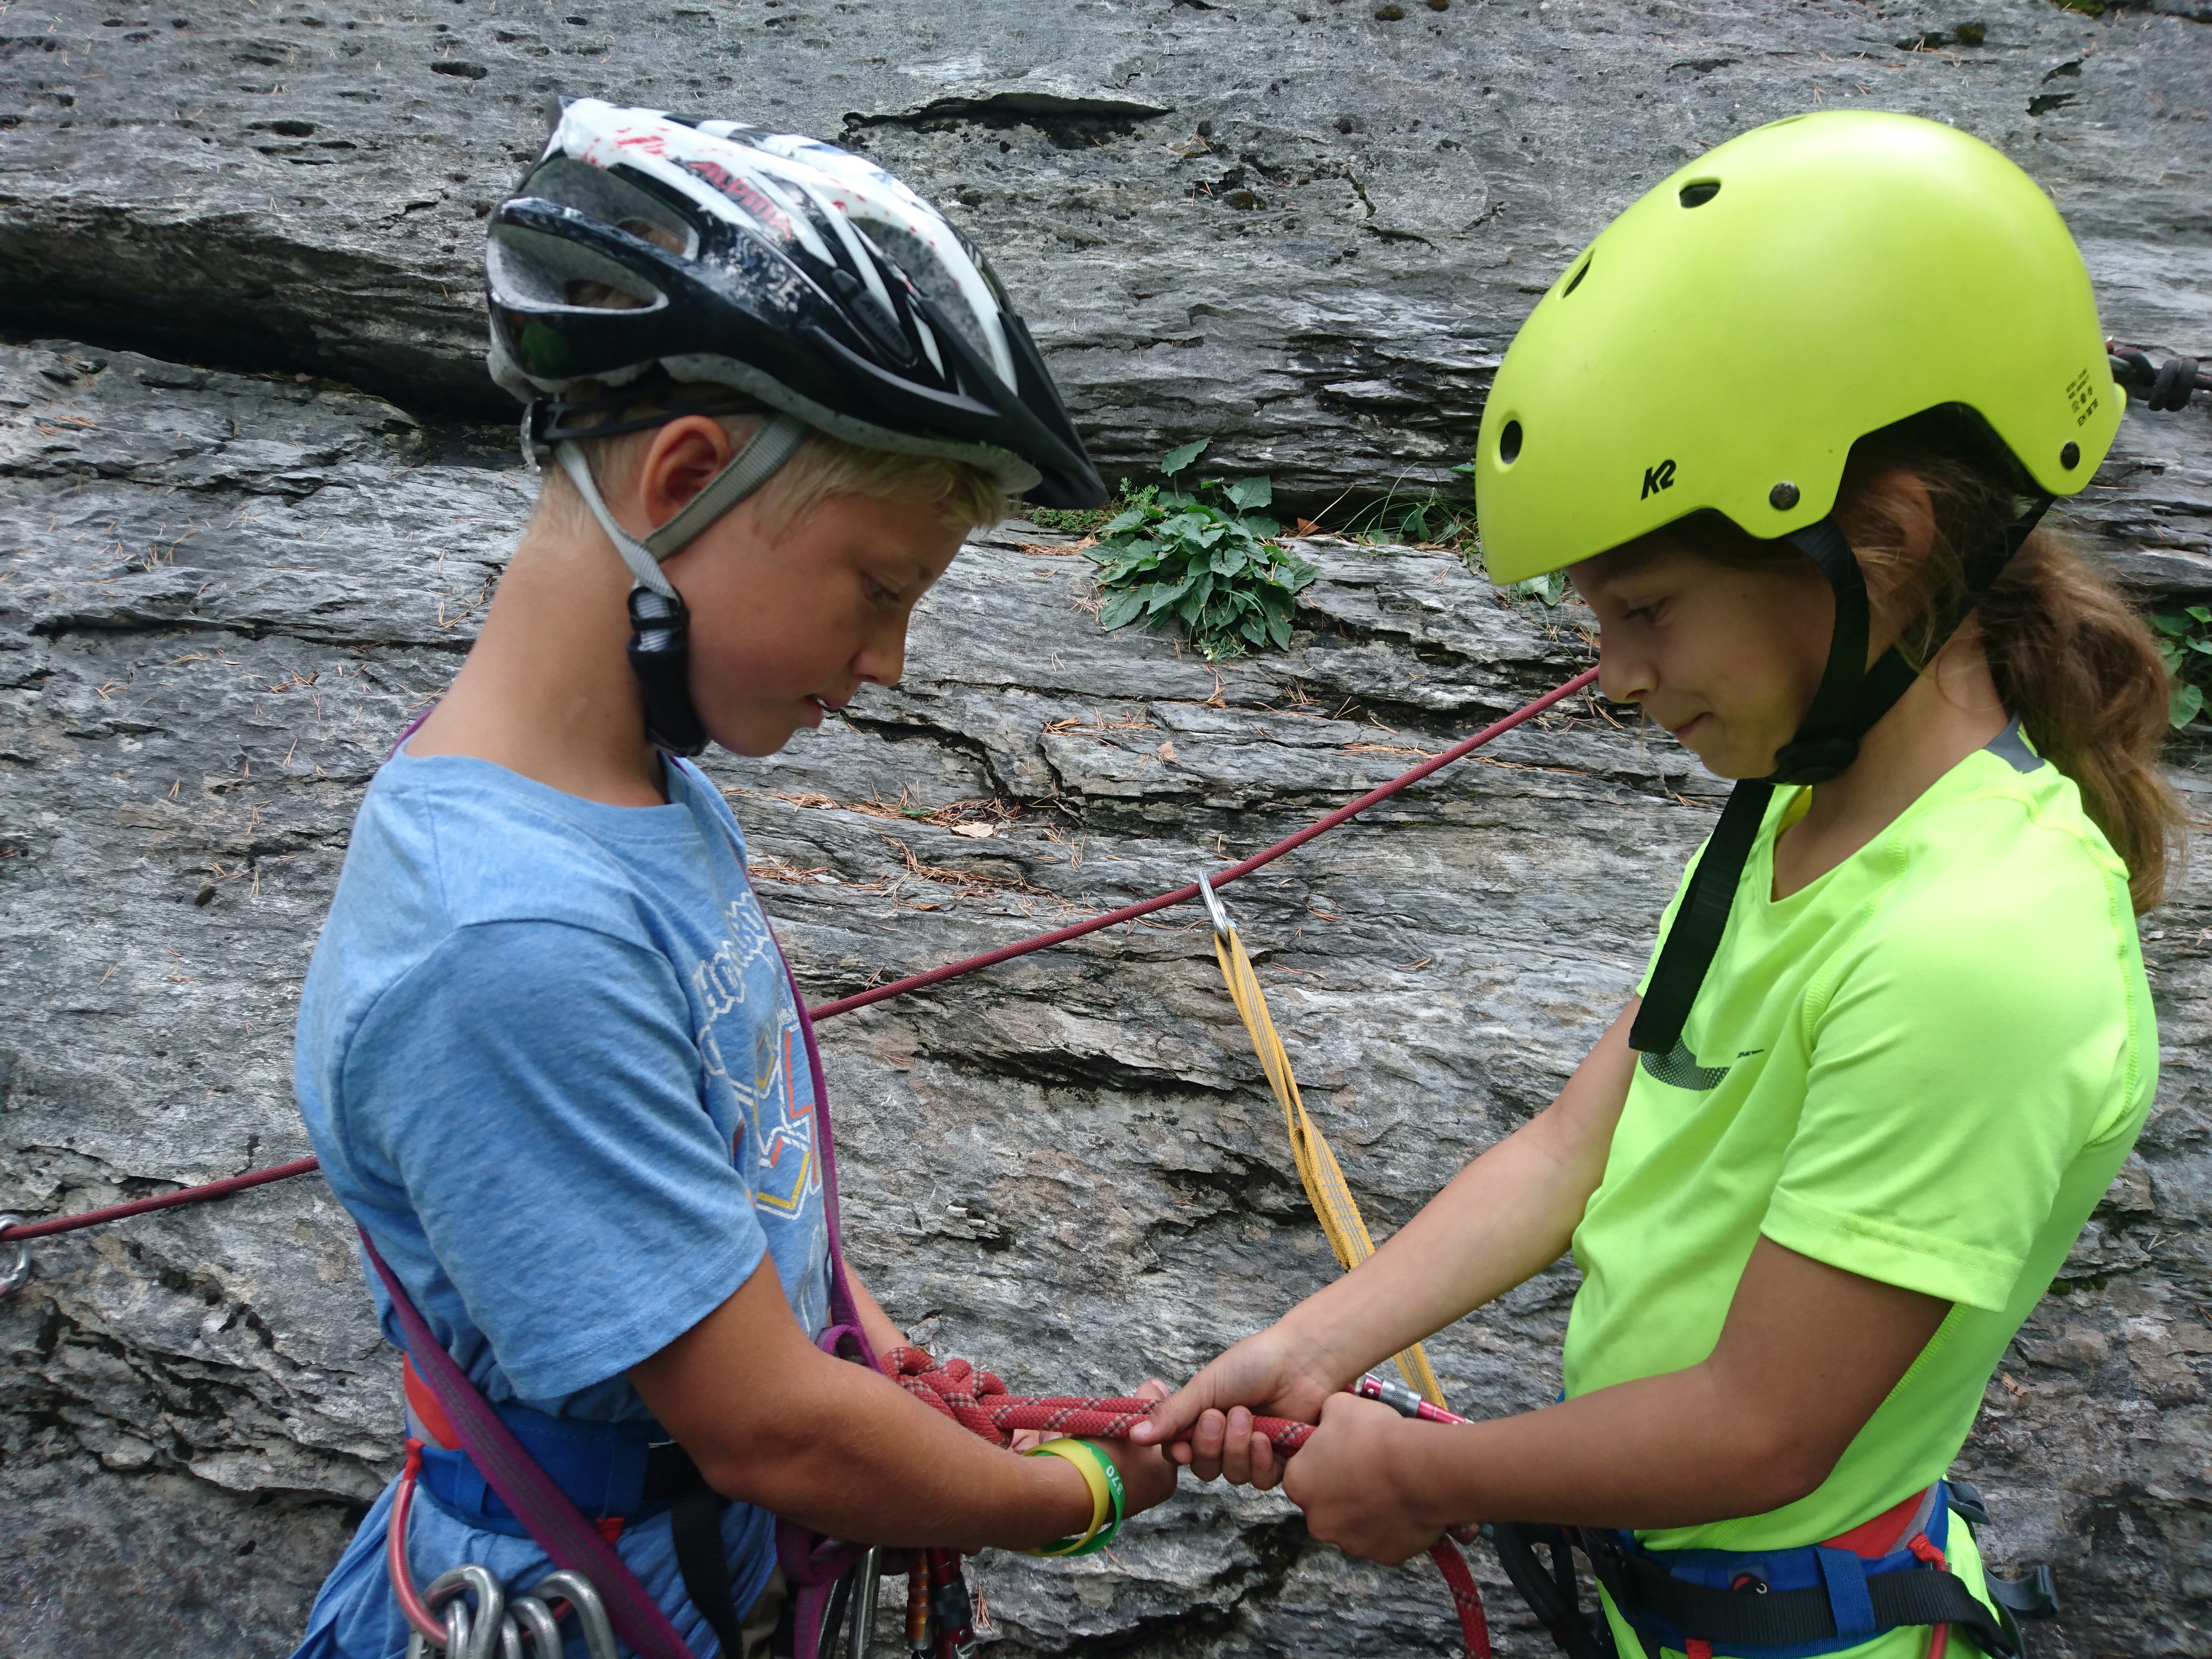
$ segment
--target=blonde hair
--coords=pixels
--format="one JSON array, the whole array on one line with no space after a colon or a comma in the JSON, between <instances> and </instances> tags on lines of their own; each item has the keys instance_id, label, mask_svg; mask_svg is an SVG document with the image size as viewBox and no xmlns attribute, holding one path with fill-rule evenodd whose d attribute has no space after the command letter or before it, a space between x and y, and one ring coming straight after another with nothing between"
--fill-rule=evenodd
<instances>
[{"instance_id":1,"label":"blonde hair","mask_svg":"<svg viewBox=\"0 0 2212 1659\"><path fill-rule=\"evenodd\" d=\"M815 429L755 496L759 520L772 540L779 540L822 502L837 495L859 495L881 501L912 501L933 511L943 523L965 530L988 527L1006 516L1008 504L997 480L978 467L957 460L862 447ZM633 483L656 428L580 441L603 496L616 495ZM543 474L537 513L576 534L594 527L579 494L561 468L547 467ZM632 407L609 415L603 423L613 424L655 414L681 415L685 403L705 403L710 398L725 408L730 395L724 387L678 385L662 386ZM758 432L768 415L759 412L714 416L739 448Z\"/></svg>"}]
</instances>

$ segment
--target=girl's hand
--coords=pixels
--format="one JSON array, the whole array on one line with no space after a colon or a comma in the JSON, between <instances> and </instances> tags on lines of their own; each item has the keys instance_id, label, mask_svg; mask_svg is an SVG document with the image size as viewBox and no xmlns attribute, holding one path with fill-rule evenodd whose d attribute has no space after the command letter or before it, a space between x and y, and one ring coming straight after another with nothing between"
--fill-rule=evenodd
<instances>
[{"instance_id":1,"label":"girl's hand","mask_svg":"<svg viewBox=\"0 0 2212 1659\"><path fill-rule=\"evenodd\" d=\"M1386 1405L1340 1393L1324 1401L1317 1430L1289 1462L1285 1492L1304 1510L1310 1533L1354 1556L1394 1566L1431 1547L1446 1529L1410 1516L1392 1474L1410 1435L1454 1431L1401 1419Z\"/></svg>"},{"instance_id":2,"label":"girl's hand","mask_svg":"<svg viewBox=\"0 0 2212 1659\"><path fill-rule=\"evenodd\" d=\"M1165 1444L1166 1455L1204 1481L1224 1475L1233 1483L1268 1490L1281 1482L1283 1464L1268 1439L1251 1431L1253 1412L1314 1422L1336 1383L1319 1375L1311 1352L1286 1335L1279 1325L1243 1340L1221 1354L1132 1431L1131 1441L1140 1447Z\"/></svg>"}]
</instances>

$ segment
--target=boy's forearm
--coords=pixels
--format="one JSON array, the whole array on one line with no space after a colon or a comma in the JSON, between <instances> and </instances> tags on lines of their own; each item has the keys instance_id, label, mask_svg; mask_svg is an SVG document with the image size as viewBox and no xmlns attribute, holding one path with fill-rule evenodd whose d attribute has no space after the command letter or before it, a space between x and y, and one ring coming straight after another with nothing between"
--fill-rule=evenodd
<instances>
[{"instance_id":1,"label":"boy's forearm","mask_svg":"<svg viewBox=\"0 0 2212 1659\"><path fill-rule=\"evenodd\" d=\"M908 1343L908 1336L885 1314L848 1261L845 1267L846 1279L867 1340L879 1356L892 1349Z\"/></svg>"},{"instance_id":2,"label":"boy's forearm","mask_svg":"<svg viewBox=\"0 0 2212 1659\"><path fill-rule=\"evenodd\" d=\"M1026 1547L1084 1529L1091 1518L1091 1498L1079 1470L1062 1458L1024 1459L987 1443L872 1370L822 1353L794 1319L774 1263L763 1261L742 1286L704 1320L629 1373L649 1411L690 1453L715 1491L844 1538L895 1545Z\"/></svg>"},{"instance_id":3,"label":"boy's forearm","mask_svg":"<svg viewBox=\"0 0 2212 1659\"><path fill-rule=\"evenodd\" d=\"M1021 1458L983 1441L873 1372L825 1356L777 1410L747 1428L747 1447L732 1447L702 1469L718 1491L838 1537L893 1546L938 1546L970 1552L984 1547L1026 1548L1085 1530L1092 1503L1080 1473L1061 1458Z\"/></svg>"}]
</instances>

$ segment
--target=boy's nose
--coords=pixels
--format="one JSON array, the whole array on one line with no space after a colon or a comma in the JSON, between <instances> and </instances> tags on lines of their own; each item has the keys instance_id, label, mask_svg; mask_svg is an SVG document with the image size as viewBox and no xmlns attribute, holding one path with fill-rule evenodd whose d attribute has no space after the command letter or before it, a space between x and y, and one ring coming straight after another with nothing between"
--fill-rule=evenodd
<instances>
[{"instance_id":1,"label":"boy's nose","mask_svg":"<svg viewBox=\"0 0 2212 1659\"><path fill-rule=\"evenodd\" d=\"M888 688L896 685L902 675L907 622L904 616L872 636L853 659L852 671L861 680Z\"/></svg>"}]
</instances>

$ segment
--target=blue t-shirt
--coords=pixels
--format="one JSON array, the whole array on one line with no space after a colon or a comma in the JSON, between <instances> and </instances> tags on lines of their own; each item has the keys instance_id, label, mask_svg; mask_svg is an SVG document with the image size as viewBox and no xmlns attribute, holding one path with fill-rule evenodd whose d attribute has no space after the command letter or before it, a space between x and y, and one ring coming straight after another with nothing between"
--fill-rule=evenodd
<instances>
[{"instance_id":1,"label":"blue t-shirt","mask_svg":"<svg viewBox=\"0 0 2212 1659\"><path fill-rule=\"evenodd\" d=\"M400 753L375 778L357 817L335 900L306 982L296 1038L295 1088L331 1188L369 1232L440 1340L489 1400L586 1420L636 1419L648 1415L624 1373L696 1325L770 1260L810 1336L827 1323L829 1252L813 1091L782 959L744 876L743 836L723 800L694 767L670 762L667 805L625 809L574 798L483 761ZM381 1659L404 1652L407 1636L380 1559L388 1488L319 1596L300 1655ZM480 1562L519 1589L549 1568L532 1542L476 1528L422 1493L409 1528L417 1583L462 1562ZM684 1594L664 1515L624 1531L618 1550L701 1655L715 1641ZM738 1609L756 1598L773 1565L772 1517L732 1504L724 1524ZM381 1286L369 1276L387 1338L401 1338Z\"/></svg>"}]
</instances>

